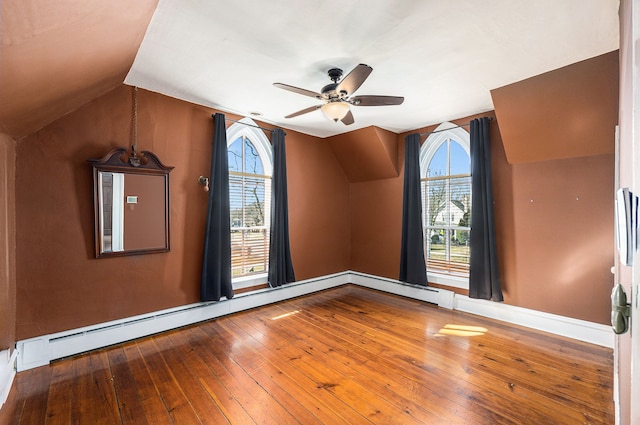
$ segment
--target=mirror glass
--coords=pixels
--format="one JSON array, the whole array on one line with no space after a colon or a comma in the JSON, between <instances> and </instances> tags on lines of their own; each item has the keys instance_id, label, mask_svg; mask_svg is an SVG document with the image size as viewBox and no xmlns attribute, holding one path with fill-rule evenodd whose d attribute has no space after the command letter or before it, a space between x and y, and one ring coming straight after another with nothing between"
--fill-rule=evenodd
<instances>
[{"instance_id":1,"label":"mirror glass","mask_svg":"<svg viewBox=\"0 0 640 425\"><path fill-rule=\"evenodd\" d=\"M94 170L94 196L95 218L96 257L127 255L169 251L169 173L172 168L164 166L155 155L147 151L143 152L143 156L132 162L126 156L126 148L120 148L112 151L100 160L90 160Z\"/></svg>"}]
</instances>

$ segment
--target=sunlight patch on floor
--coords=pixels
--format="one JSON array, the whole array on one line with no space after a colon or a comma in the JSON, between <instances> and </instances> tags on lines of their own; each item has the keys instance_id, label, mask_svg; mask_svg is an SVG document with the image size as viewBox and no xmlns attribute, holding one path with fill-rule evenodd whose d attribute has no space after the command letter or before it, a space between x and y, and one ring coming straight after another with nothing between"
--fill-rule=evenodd
<instances>
[{"instance_id":1,"label":"sunlight patch on floor","mask_svg":"<svg viewBox=\"0 0 640 425\"><path fill-rule=\"evenodd\" d=\"M462 336L466 337L479 336L483 335L489 331L483 327L462 325L448 324L441 328L435 336Z\"/></svg>"},{"instance_id":2,"label":"sunlight patch on floor","mask_svg":"<svg viewBox=\"0 0 640 425\"><path fill-rule=\"evenodd\" d=\"M276 320L284 318L289 317L296 314L300 312L299 310L295 310L278 316L272 317L271 320Z\"/></svg>"}]
</instances>

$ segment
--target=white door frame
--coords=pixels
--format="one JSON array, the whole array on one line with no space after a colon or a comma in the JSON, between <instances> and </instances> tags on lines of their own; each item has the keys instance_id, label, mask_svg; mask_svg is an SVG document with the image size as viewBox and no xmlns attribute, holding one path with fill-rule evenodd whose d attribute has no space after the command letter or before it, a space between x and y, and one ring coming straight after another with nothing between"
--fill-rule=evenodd
<instances>
[{"instance_id":1,"label":"white door frame","mask_svg":"<svg viewBox=\"0 0 640 425\"><path fill-rule=\"evenodd\" d=\"M616 184L629 187L635 195L640 195L640 86L638 69L640 65L640 3L636 0L620 0L620 105L619 110L620 144L616 146ZM616 423L622 425L640 424L640 348L640 311L638 289L640 285L640 253L635 251L632 267L623 266L616 256L616 283L622 284L627 293L627 300L631 305L631 328L629 333L617 337L614 347L614 396L616 404Z\"/></svg>"},{"instance_id":2,"label":"white door frame","mask_svg":"<svg viewBox=\"0 0 640 425\"><path fill-rule=\"evenodd\" d=\"M631 26L632 40L629 40L629 44L632 48L632 88L633 94L632 109L633 121L632 125L633 161L633 193L640 195L640 84L638 80L640 76L638 70L640 66L640 5L634 0L631 5ZM640 424L640 322L639 290L640 284L640 252L636 251L634 258L634 264L629 301L631 305L631 411L630 424Z\"/></svg>"}]
</instances>

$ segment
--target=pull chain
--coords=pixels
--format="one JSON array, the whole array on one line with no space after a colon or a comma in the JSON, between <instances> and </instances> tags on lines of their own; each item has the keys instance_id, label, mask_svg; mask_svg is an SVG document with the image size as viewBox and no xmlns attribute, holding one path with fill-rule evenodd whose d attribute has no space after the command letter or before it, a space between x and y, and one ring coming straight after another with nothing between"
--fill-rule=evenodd
<instances>
[{"instance_id":1,"label":"pull chain","mask_svg":"<svg viewBox=\"0 0 640 425\"><path fill-rule=\"evenodd\" d=\"M137 155L137 87L133 86L132 89L132 101L131 120L130 137L130 141L132 152L129 162L132 166L137 167L140 165L140 159Z\"/></svg>"}]
</instances>

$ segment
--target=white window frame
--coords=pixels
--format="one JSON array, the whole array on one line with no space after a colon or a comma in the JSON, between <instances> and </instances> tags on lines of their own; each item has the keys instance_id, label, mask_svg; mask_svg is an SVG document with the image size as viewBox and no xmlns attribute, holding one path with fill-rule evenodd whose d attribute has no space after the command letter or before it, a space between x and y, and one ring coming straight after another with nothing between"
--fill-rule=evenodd
<instances>
[{"instance_id":1,"label":"white window frame","mask_svg":"<svg viewBox=\"0 0 640 425\"><path fill-rule=\"evenodd\" d=\"M470 157L470 135L465 129L451 122L442 122L428 137L422 145L420 149L420 179L427 178L428 165L435 154L442 144L451 139L460 144ZM468 277L455 276L450 274L431 271L428 267L427 272L427 278L429 282L468 290L469 286ZM422 203L424 207L424 199Z\"/></svg>"},{"instance_id":2,"label":"white window frame","mask_svg":"<svg viewBox=\"0 0 640 425\"><path fill-rule=\"evenodd\" d=\"M272 145L262 129L258 128L258 125L250 118L246 117L231 125L227 130L227 149L240 137L245 137L250 140L255 147L262 162L263 166L264 175L273 176L273 162ZM268 272L253 275L237 277L232 279L232 286L234 290L250 287L266 283L267 281ZM265 226L270 227L270 211L265 211Z\"/></svg>"}]
</instances>

